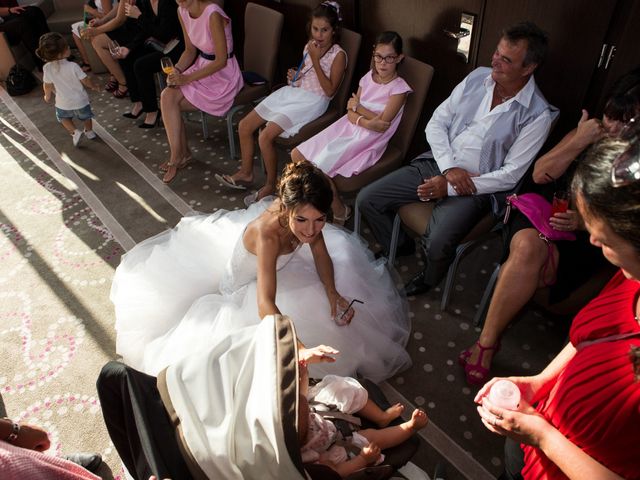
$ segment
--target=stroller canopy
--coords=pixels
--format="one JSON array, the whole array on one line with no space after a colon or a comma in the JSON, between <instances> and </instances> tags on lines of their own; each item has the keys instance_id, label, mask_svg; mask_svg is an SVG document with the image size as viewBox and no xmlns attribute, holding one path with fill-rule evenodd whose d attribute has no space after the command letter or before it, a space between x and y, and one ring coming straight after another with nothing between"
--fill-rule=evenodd
<instances>
[{"instance_id":1,"label":"stroller canopy","mask_svg":"<svg viewBox=\"0 0 640 480\"><path fill-rule=\"evenodd\" d=\"M272 315L264 318L258 325L245 328L220 340L210 349L197 352L168 367L159 377L159 382L164 383L172 406L180 421L183 438L191 458L209 479L286 479L307 478L303 468L297 435L298 382L297 343L294 325L286 316Z\"/></svg>"}]
</instances>

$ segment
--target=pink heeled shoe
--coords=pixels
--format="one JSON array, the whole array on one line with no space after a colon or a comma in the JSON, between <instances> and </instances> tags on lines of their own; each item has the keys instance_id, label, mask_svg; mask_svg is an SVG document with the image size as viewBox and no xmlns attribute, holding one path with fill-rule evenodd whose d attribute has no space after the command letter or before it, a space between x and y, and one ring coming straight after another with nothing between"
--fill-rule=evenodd
<instances>
[{"instance_id":1,"label":"pink heeled shoe","mask_svg":"<svg viewBox=\"0 0 640 480\"><path fill-rule=\"evenodd\" d=\"M469 358L471 357L472 353L470 349L465 350L460 353L458 357L458 361L464 368L466 379L469 384L480 386L484 385L490 377L490 369L482 366L483 358L486 352L493 351L495 355L500 349L500 344L499 340L495 345L484 347L478 340L475 344L479 351L477 359L474 363L469 363Z\"/></svg>"}]
</instances>

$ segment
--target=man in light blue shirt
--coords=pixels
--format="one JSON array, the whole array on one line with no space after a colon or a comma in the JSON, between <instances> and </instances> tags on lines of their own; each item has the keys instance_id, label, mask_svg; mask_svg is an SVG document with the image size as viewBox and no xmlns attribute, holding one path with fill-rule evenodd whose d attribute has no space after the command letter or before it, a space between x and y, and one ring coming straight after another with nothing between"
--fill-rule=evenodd
<instances>
[{"instance_id":1,"label":"man in light blue shirt","mask_svg":"<svg viewBox=\"0 0 640 480\"><path fill-rule=\"evenodd\" d=\"M393 218L397 210L403 205L419 201L436 202L424 238L426 267L404 287L408 296L423 293L440 282L454 257L457 246L473 227L491 208L491 194L512 190L525 173L543 144L558 113L546 100L535 84L533 73L543 61L547 50L547 37L537 26L524 21L505 30L493 55L491 68L481 67L470 73L435 111L426 128L426 134L431 150L413 160L410 164L395 171L363 189L356 200L374 235L385 251L389 249ZM399 243L402 251L403 239Z\"/></svg>"}]
</instances>

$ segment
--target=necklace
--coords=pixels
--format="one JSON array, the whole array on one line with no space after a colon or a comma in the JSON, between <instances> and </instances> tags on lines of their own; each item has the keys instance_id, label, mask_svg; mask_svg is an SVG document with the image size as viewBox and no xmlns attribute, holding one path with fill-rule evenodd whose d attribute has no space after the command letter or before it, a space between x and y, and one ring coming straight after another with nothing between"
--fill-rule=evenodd
<instances>
[{"instance_id":1,"label":"necklace","mask_svg":"<svg viewBox=\"0 0 640 480\"><path fill-rule=\"evenodd\" d=\"M503 88L502 86L496 83L494 88L494 92L499 99L500 99L501 103L503 103L514 97L516 95L502 95L499 90L502 90Z\"/></svg>"}]
</instances>

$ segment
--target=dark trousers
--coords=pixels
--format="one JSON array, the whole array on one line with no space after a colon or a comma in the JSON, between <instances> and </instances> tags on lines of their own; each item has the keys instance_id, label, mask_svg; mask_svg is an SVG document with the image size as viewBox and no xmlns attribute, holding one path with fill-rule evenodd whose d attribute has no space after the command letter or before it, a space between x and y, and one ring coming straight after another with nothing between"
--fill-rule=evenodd
<instances>
[{"instance_id":1,"label":"dark trousers","mask_svg":"<svg viewBox=\"0 0 640 480\"><path fill-rule=\"evenodd\" d=\"M142 110L145 112L154 112L158 110L155 80L155 74L161 71L160 59L165 56L169 56L175 64L179 58L183 49L178 47L174 48L170 53L166 55L150 47L142 46L131 51L125 59L120 60L120 64L124 72L130 96L132 102L142 102Z\"/></svg>"},{"instance_id":2,"label":"dark trousers","mask_svg":"<svg viewBox=\"0 0 640 480\"><path fill-rule=\"evenodd\" d=\"M158 479L170 478L187 480L192 478L181 454L177 443L173 426L161 400L156 384L156 378L137 371L119 362L111 361L104 366L97 380L97 389L107 430L124 464L131 475L138 480L147 480L152 475L156 475Z\"/></svg>"},{"instance_id":3,"label":"dark trousers","mask_svg":"<svg viewBox=\"0 0 640 480\"><path fill-rule=\"evenodd\" d=\"M40 8L33 6L27 6L23 12L19 14L11 14L3 18L4 22L0 26L0 31L5 33L10 45L17 45L22 42L31 55L36 65L41 68L44 62L35 54L35 50L38 48L40 36L50 31L44 14Z\"/></svg>"},{"instance_id":4,"label":"dark trousers","mask_svg":"<svg viewBox=\"0 0 640 480\"><path fill-rule=\"evenodd\" d=\"M438 201L433 210L427 229L423 234L426 258L425 275L425 283L434 287L442 280L455 256L456 248L462 240L490 209L491 205L489 195L447 197ZM359 209L371 228L372 232L385 251L389 252L393 222L396 212L401 206L420 201L417 194L417 187L426 179L441 174L436 161L421 156L411 161L409 165L402 167L362 189L356 200ZM406 234L401 231L398 245L406 241Z\"/></svg>"},{"instance_id":5,"label":"dark trousers","mask_svg":"<svg viewBox=\"0 0 640 480\"><path fill-rule=\"evenodd\" d=\"M521 472L524 467L524 453L520 447L520 444L507 437L505 444L504 450L505 470L499 478L499 480L522 480L523 478Z\"/></svg>"}]
</instances>

